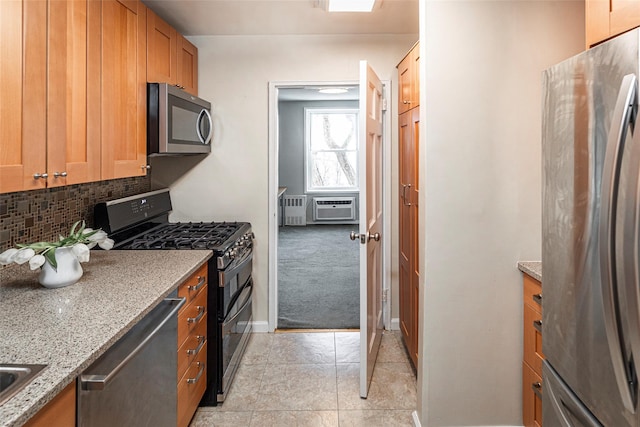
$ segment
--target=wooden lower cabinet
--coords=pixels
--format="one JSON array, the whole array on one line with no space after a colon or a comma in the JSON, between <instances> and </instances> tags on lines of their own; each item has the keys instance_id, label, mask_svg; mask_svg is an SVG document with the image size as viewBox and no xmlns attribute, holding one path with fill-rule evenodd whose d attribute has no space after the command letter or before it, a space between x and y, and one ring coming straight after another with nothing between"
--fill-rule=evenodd
<instances>
[{"instance_id":1,"label":"wooden lower cabinet","mask_svg":"<svg viewBox=\"0 0 640 427\"><path fill-rule=\"evenodd\" d=\"M523 369L522 373L523 383L522 395L523 401L523 426L528 427L542 425L542 364L544 357L542 350L542 283L525 274L523 276L524 313L523 317L524 321L523 329L524 333L523 344Z\"/></svg>"},{"instance_id":2,"label":"wooden lower cabinet","mask_svg":"<svg viewBox=\"0 0 640 427\"><path fill-rule=\"evenodd\" d=\"M523 363L523 423L525 427L533 426L542 427L542 377L539 375L525 363Z\"/></svg>"},{"instance_id":3,"label":"wooden lower cabinet","mask_svg":"<svg viewBox=\"0 0 640 427\"><path fill-rule=\"evenodd\" d=\"M24 424L24 427L74 427L76 422L76 382L74 381L66 387L52 400L40 410L37 414Z\"/></svg>"},{"instance_id":4,"label":"wooden lower cabinet","mask_svg":"<svg viewBox=\"0 0 640 427\"><path fill-rule=\"evenodd\" d=\"M182 427L187 427L191 420L206 389L207 377L207 299L208 288L207 283L207 266L206 264L178 287L178 295L187 298L187 302L180 310L178 314L178 339L177 344L178 352L177 375L178 380L177 389L177 426Z\"/></svg>"}]
</instances>

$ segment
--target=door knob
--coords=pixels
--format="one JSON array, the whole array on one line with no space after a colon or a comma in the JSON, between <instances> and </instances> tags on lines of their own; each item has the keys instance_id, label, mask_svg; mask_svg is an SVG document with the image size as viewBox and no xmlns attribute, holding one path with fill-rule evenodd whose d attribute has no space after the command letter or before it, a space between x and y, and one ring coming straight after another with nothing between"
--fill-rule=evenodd
<instances>
[{"instance_id":1,"label":"door knob","mask_svg":"<svg viewBox=\"0 0 640 427\"><path fill-rule=\"evenodd\" d=\"M350 234L350 239L353 241L358 240L361 242L359 243L365 244L366 242L366 236L363 234L359 234L353 231Z\"/></svg>"},{"instance_id":2,"label":"door knob","mask_svg":"<svg viewBox=\"0 0 640 427\"><path fill-rule=\"evenodd\" d=\"M376 233L372 234L367 233L368 237L368 241L373 240L377 242L380 241L380 233Z\"/></svg>"}]
</instances>

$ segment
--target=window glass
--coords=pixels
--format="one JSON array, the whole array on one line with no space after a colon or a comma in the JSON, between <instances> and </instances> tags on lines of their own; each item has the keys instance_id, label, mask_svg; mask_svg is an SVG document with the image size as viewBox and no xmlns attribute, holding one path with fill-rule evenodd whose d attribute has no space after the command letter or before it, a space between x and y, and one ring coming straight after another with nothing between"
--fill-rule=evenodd
<instances>
[{"instance_id":1,"label":"window glass","mask_svg":"<svg viewBox=\"0 0 640 427\"><path fill-rule=\"evenodd\" d=\"M306 139L306 183L307 191L354 191L358 189L358 110L352 109L305 109Z\"/></svg>"}]
</instances>

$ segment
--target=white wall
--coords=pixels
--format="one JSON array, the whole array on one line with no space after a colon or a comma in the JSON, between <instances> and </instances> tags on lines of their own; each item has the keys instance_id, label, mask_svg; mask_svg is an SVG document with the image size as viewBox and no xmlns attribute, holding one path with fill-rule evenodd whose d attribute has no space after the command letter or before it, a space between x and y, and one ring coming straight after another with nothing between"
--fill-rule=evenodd
<instances>
[{"instance_id":1,"label":"white wall","mask_svg":"<svg viewBox=\"0 0 640 427\"><path fill-rule=\"evenodd\" d=\"M366 35L360 36L202 36L189 38L199 49L199 95L211 101L215 124L212 153L204 158L169 158L151 159L153 187L170 186L175 209L170 220L229 220L250 221L256 234L254 268L256 289L254 295L254 320L268 321L268 83L272 81L350 81L358 79L359 60L367 59L383 79L395 78L395 67L417 39L417 35ZM394 121L393 135L397 134Z\"/></svg>"},{"instance_id":2,"label":"white wall","mask_svg":"<svg viewBox=\"0 0 640 427\"><path fill-rule=\"evenodd\" d=\"M425 226L422 242L422 329L418 414L423 426L517 425L521 423L522 299L521 277L516 266L517 260L541 260L541 70L584 49L584 1L428 1L421 5L422 91L422 128L421 189L422 220Z\"/></svg>"}]
</instances>

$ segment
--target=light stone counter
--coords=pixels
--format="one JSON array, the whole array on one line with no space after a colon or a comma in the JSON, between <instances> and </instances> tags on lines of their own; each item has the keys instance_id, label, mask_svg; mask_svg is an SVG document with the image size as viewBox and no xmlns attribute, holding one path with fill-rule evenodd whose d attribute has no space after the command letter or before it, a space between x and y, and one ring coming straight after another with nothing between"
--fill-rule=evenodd
<instances>
[{"instance_id":1,"label":"light stone counter","mask_svg":"<svg viewBox=\"0 0 640 427\"><path fill-rule=\"evenodd\" d=\"M0 363L41 364L48 365L38 376L16 395L0 406L0 427L19 426L23 424L130 329L166 296L200 267L212 255L212 251L103 251L93 250L90 263L83 263L84 274L78 283L61 289L46 289L37 283L37 272L31 272L27 266L13 266L0 270Z\"/></svg>"},{"instance_id":2,"label":"light stone counter","mask_svg":"<svg viewBox=\"0 0 640 427\"><path fill-rule=\"evenodd\" d=\"M518 262L518 266L519 270L526 274L541 282L542 282L542 262L536 262L530 261L528 262Z\"/></svg>"}]
</instances>

